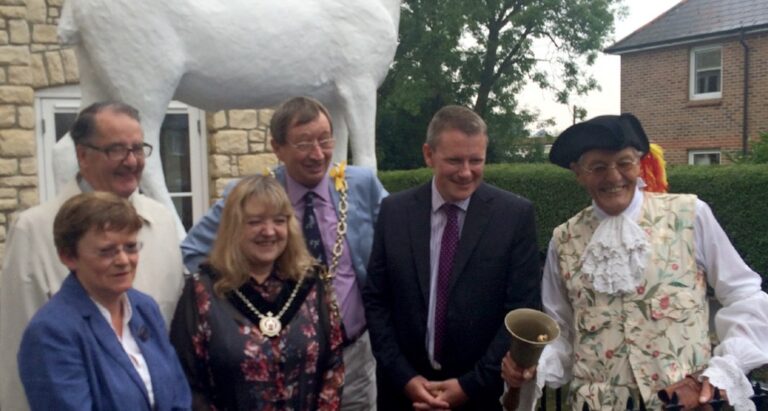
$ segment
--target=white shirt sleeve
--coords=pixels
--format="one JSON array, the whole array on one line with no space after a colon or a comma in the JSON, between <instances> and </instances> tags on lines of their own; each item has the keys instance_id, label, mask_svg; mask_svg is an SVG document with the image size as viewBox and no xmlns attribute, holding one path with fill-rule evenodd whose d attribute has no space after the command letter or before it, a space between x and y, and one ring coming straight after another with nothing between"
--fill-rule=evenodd
<instances>
[{"instance_id":1,"label":"white shirt sleeve","mask_svg":"<svg viewBox=\"0 0 768 411\"><path fill-rule=\"evenodd\" d=\"M542 294L542 301L545 312L555 320L560 328L560 336L545 348L539 363L539 380L544 379L550 387L557 388L567 383L572 379L573 349L572 343L575 331L573 327L573 310L569 302L566 289L557 263L558 259L556 246L553 238L549 244L545 266L543 273Z\"/></svg>"},{"instance_id":2,"label":"white shirt sleeve","mask_svg":"<svg viewBox=\"0 0 768 411\"><path fill-rule=\"evenodd\" d=\"M521 388L519 410L533 410L545 384L552 388L558 388L572 380L573 350L572 342L575 331L573 327L573 311L568 299L567 293L557 264L558 258L554 238L549 244L545 266L543 271L542 294L542 300L544 311L556 321L560 329L560 335L555 341L545 347L539 360L535 381L524 384Z\"/></svg>"},{"instance_id":3,"label":"white shirt sleeve","mask_svg":"<svg viewBox=\"0 0 768 411\"><path fill-rule=\"evenodd\" d=\"M752 392L745 374L755 368L768 363L768 295L761 291L761 277L746 265L715 218L707 204L699 200L696 205L696 218L694 230L696 249L696 260L699 268L706 273L708 282L715 292L717 299L722 306L715 315L715 329L720 342L714 350L712 359L704 375L716 386L727 391L730 403L738 409L754 409L754 405L747 399Z\"/></svg>"}]
</instances>

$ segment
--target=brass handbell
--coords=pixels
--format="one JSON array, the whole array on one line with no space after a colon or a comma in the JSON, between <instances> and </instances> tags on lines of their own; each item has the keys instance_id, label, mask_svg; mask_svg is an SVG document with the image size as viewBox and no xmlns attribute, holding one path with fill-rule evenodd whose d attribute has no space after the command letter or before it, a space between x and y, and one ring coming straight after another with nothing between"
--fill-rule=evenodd
<instances>
[{"instance_id":1,"label":"brass handbell","mask_svg":"<svg viewBox=\"0 0 768 411\"><path fill-rule=\"evenodd\" d=\"M548 315L540 311L524 308L510 311L505 317L505 325L511 336L510 355L516 364L522 368L529 368L537 363L545 346L558 338L560 331L556 322ZM506 409L512 411L517 408L519 401L519 388L509 387L504 397L503 402Z\"/></svg>"}]
</instances>

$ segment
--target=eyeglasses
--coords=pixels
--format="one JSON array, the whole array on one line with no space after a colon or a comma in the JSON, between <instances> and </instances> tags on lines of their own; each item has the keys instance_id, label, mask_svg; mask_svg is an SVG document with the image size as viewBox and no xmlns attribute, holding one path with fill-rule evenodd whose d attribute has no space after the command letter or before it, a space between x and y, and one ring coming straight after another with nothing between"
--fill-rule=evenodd
<instances>
[{"instance_id":1,"label":"eyeglasses","mask_svg":"<svg viewBox=\"0 0 768 411\"><path fill-rule=\"evenodd\" d=\"M637 164L639 160L635 158L629 159L623 159L611 165L600 163L594 164L588 167L579 165L580 167L588 173L599 177L607 175L609 171L615 169L620 173L624 173L632 171Z\"/></svg>"},{"instance_id":2,"label":"eyeglasses","mask_svg":"<svg viewBox=\"0 0 768 411\"><path fill-rule=\"evenodd\" d=\"M120 246L112 246L104 248L97 250L94 254L101 259L108 260L112 261L118 256L121 251L130 256L137 255L143 246L143 242L137 242L135 243L130 243Z\"/></svg>"},{"instance_id":3,"label":"eyeglasses","mask_svg":"<svg viewBox=\"0 0 768 411\"><path fill-rule=\"evenodd\" d=\"M87 143L81 143L81 145L105 154L109 160L116 161L122 161L126 159L131 152L136 158L142 158L149 157L153 150L152 144L144 143L138 145L128 146L117 144L104 147L100 147Z\"/></svg>"},{"instance_id":4,"label":"eyeglasses","mask_svg":"<svg viewBox=\"0 0 768 411\"><path fill-rule=\"evenodd\" d=\"M334 148L335 142L335 138L327 138L325 139L308 141L304 141L297 143L287 143L295 149L301 152L305 153L309 152L314 149L317 144L322 150Z\"/></svg>"}]
</instances>

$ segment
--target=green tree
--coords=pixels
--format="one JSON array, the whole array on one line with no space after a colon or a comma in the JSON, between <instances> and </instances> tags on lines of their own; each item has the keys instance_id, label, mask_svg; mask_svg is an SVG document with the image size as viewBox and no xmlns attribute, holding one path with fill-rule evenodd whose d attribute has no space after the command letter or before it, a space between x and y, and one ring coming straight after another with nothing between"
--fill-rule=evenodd
<instances>
[{"instance_id":1,"label":"green tree","mask_svg":"<svg viewBox=\"0 0 768 411\"><path fill-rule=\"evenodd\" d=\"M567 104L572 93L583 94L598 87L597 82L585 73L583 68L592 64L613 30L614 17L623 10L618 0L403 0L400 26L400 42L392 69L379 91L377 123L378 156L381 169L403 169L423 166L419 148L423 142L427 125L433 113L445 104L461 104L471 107L487 121L491 138L488 158L489 162L503 161L514 140L527 135L526 126L536 120L537 114L518 108L517 96L529 79L543 88L553 90L559 103ZM539 68L533 44L536 39L547 40L557 51L551 59L550 72Z\"/></svg>"},{"instance_id":2,"label":"green tree","mask_svg":"<svg viewBox=\"0 0 768 411\"><path fill-rule=\"evenodd\" d=\"M768 131L759 132L758 139L750 141L749 144L750 149L747 155L740 154L734 154L726 152L725 154L733 163L740 164L768 164Z\"/></svg>"}]
</instances>

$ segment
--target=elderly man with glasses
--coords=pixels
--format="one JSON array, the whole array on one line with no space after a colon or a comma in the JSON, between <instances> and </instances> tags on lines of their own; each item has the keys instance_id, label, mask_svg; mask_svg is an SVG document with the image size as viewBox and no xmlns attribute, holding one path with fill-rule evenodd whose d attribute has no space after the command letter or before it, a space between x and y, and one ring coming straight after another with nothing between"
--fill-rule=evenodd
<instances>
[{"instance_id":1,"label":"elderly man with glasses","mask_svg":"<svg viewBox=\"0 0 768 411\"><path fill-rule=\"evenodd\" d=\"M61 286L69 271L59 260L53 238L53 220L61 205L69 198L82 192L107 191L130 200L144 222L138 236L143 245L134 286L153 297L158 304L165 320L169 323L182 288L184 271L174 215L165 206L139 193L138 189L146 157L152 154L152 146L144 142L138 112L131 106L117 102L99 102L86 107L76 119L70 132L76 147L79 173L54 199L20 213L8 234L0 283L0 410L26 410L28 406L17 372L16 358L22 333L31 317ZM105 250L110 248L111 244L103 244Z\"/></svg>"},{"instance_id":2,"label":"elderly man with glasses","mask_svg":"<svg viewBox=\"0 0 768 411\"><path fill-rule=\"evenodd\" d=\"M753 393L744 374L768 362L768 295L761 291L761 278L745 264L718 223L708 205L694 195L653 193L645 191L639 161L649 150L649 141L638 119L630 114L597 117L566 129L553 144L549 159L557 165L570 170L592 198L592 204L554 230L543 275L542 298L545 309L560 325L560 338L546 348L538 365L537 385L549 384L555 387L570 382L572 410L626 410L630 397L636 409L661 410L660 390L670 399L672 390L686 410L713 399L715 389L720 389L738 410L755 409L747 398ZM534 376L534 370L520 370L508 354L502 362L502 373L510 387L523 387L522 393L531 393L534 383L523 383ZM715 329L719 342L712 350L707 293L708 283L723 306L715 315Z\"/></svg>"}]
</instances>

